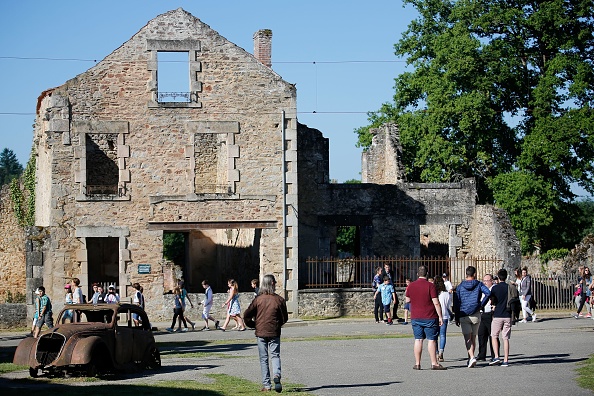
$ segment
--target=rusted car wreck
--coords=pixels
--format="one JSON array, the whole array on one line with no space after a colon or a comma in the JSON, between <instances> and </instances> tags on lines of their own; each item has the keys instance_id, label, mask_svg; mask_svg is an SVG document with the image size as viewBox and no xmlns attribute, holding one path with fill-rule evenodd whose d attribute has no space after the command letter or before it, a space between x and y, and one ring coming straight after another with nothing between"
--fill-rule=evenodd
<instances>
[{"instance_id":1,"label":"rusted car wreck","mask_svg":"<svg viewBox=\"0 0 594 396\"><path fill-rule=\"evenodd\" d=\"M160 354L154 339L148 317L143 309L136 305L128 304L83 304L69 307L72 312L72 323L63 323L66 309L62 310L59 314L54 328L43 333L37 338L26 338L18 345L13 360L14 364L28 366L31 377L37 377L41 373L58 376L77 374L90 376L113 371L134 371L147 368L157 369L161 366ZM138 326L134 322L133 314L138 315Z\"/></svg>"}]
</instances>

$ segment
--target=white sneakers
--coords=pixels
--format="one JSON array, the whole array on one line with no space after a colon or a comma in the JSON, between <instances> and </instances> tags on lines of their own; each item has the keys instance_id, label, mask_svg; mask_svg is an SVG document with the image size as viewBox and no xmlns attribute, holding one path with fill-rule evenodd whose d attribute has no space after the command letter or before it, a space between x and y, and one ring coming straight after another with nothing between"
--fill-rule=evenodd
<instances>
[{"instance_id":1,"label":"white sneakers","mask_svg":"<svg viewBox=\"0 0 594 396\"><path fill-rule=\"evenodd\" d=\"M468 368L471 368L475 367L476 363L477 363L477 359L474 357L470 358L470 359L468 363Z\"/></svg>"}]
</instances>

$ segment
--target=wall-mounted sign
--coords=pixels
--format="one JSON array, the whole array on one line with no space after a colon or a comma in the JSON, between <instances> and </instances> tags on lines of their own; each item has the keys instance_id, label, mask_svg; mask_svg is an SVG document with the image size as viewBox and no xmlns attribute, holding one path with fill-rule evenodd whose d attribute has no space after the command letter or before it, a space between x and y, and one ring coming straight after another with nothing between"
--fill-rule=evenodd
<instances>
[{"instance_id":1,"label":"wall-mounted sign","mask_svg":"<svg viewBox=\"0 0 594 396\"><path fill-rule=\"evenodd\" d=\"M149 264L138 264L138 274L150 274L151 272L151 265Z\"/></svg>"}]
</instances>

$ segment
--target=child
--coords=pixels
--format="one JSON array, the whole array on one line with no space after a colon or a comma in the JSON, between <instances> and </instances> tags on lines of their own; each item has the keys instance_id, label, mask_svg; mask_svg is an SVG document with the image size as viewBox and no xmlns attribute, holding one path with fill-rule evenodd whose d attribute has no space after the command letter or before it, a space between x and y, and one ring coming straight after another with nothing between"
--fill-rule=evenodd
<instances>
[{"instance_id":1,"label":"child","mask_svg":"<svg viewBox=\"0 0 594 396\"><path fill-rule=\"evenodd\" d=\"M185 327L180 331L187 332L188 330L187 324L185 319L183 313L182 293L180 288L176 287L174 290L174 313L171 327L167 328L166 327L166 331L170 332L174 331L175 324L178 318L179 317Z\"/></svg>"},{"instance_id":2,"label":"child","mask_svg":"<svg viewBox=\"0 0 594 396\"><path fill-rule=\"evenodd\" d=\"M54 328L53 323L52 306L51 302L49 298L45 293L45 289L42 285L38 288L39 292L39 306L37 316L38 317L34 331L33 337L37 338L44 324L50 329Z\"/></svg>"},{"instance_id":3,"label":"child","mask_svg":"<svg viewBox=\"0 0 594 396\"><path fill-rule=\"evenodd\" d=\"M208 322L209 319L215 323L215 329L219 329L219 321L214 319L210 313L213 303L213 294L208 280L203 280L202 285L205 290L205 297L203 301L198 304L203 304L203 309L202 318L204 319L205 323L204 327L200 330L205 331L209 331Z\"/></svg>"},{"instance_id":4,"label":"child","mask_svg":"<svg viewBox=\"0 0 594 396\"><path fill-rule=\"evenodd\" d=\"M243 321L241 317L241 310L239 302L239 297L238 286L237 282L233 279L229 279L228 282L229 291L227 300L222 305L222 307L227 307L227 316L225 321L222 327L219 327L219 330L225 331L228 324L231 318L233 318L237 324L238 331L245 331L245 326Z\"/></svg>"},{"instance_id":5,"label":"child","mask_svg":"<svg viewBox=\"0 0 594 396\"><path fill-rule=\"evenodd\" d=\"M401 324L406 325L408 324L408 318L410 310L410 303L405 303L404 306L404 322ZM410 277L405 279L406 285L407 288L410 285L411 281ZM405 290L405 296L406 294L406 288Z\"/></svg>"},{"instance_id":6,"label":"child","mask_svg":"<svg viewBox=\"0 0 594 396\"><path fill-rule=\"evenodd\" d=\"M252 279L251 284L251 286L254 290L254 297L257 297L259 293L259 280L257 279Z\"/></svg>"},{"instance_id":7,"label":"child","mask_svg":"<svg viewBox=\"0 0 594 396\"><path fill-rule=\"evenodd\" d=\"M384 306L384 311L388 319L387 325L392 325L393 323L390 308L390 304L395 302L396 299L395 294L394 287L392 286L390 276L384 275L383 279L384 283L380 285L376 293L380 293L382 298L382 303Z\"/></svg>"},{"instance_id":8,"label":"child","mask_svg":"<svg viewBox=\"0 0 594 396\"><path fill-rule=\"evenodd\" d=\"M73 304L73 295L70 284L66 284L64 288L66 292L65 297L65 305ZM63 312L62 319L62 323L66 323L67 321L71 324L73 317L73 310L67 310Z\"/></svg>"},{"instance_id":9,"label":"child","mask_svg":"<svg viewBox=\"0 0 594 396\"><path fill-rule=\"evenodd\" d=\"M142 289L141 285L137 282L132 285L134 289L133 304L140 306L143 310L145 308L145 304L144 297L142 293ZM139 314L133 313L132 316L135 326L139 327L141 324L141 318Z\"/></svg>"},{"instance_id":10,"label":"child","mask_svg":"<svg viewBox=\"0 0 594 396\"><path fill-rule=\"evenodd\" d=\"M35 290L34 305L35 310L34 314L32 326L30 336L33 336L35 332L36 324L38 319L40 300L40 292L38 288Z\"/></svg>"}]
</instances>

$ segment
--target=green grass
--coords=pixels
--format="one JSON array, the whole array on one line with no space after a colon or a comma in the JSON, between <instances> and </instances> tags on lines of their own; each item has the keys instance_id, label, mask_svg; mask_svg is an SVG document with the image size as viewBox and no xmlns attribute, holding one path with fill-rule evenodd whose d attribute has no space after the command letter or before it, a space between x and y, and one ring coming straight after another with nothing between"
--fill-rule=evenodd
<instances>
[{"instance_id":1,"label":"green grass","mask_svg":"<svg viewBox=\"0 0 594 396\"><path fill-rule=\"evenodd\" d=\"M579 366L577 370L578 374L578 378L577 379L579 386L589 390L594 391L594 355L588 359L582 362L578 363Z\"/></svg>"},{"instance_id":2,"label":"green grass","mask_svg":"<svg viewBox=\"0 0 594 396\"><path fill-rule=\"evenodd\" d=\"M22 370L27 370L29 366L22 366L16 365L12 363L0 363L0 374L8 373L10 372Z\"/></svg>"},{"instance_id":3,"label":"green grass","mask_svg":"<svg viewBox=\"0 0 594 396\"><path fill-rule=\"evenodd\" d=\"M202 382L187 380L144 382L140 380L134 384L108 384L98 383L91 386L77 387L78 391L86 396L103 396L111 394L121 396L155 396L160 395L193 396L198 395L211 396L260 395L261 384L224 374L207 374L208 382ZM40 392L45 396L63 396L73 391L71 380L57 379L41 383L37 380L25 380L15 382L14 386L2 390L3 396L16 395L22 396L26 390ZM311 395L302 391L303 386L296 384L283 383L283 393L298 395Z\"/></svg>"}]
</instances>

